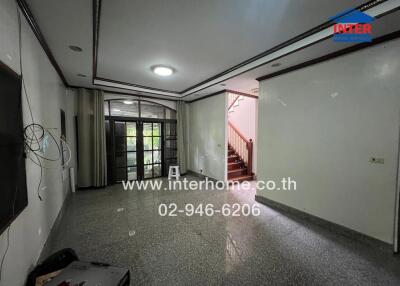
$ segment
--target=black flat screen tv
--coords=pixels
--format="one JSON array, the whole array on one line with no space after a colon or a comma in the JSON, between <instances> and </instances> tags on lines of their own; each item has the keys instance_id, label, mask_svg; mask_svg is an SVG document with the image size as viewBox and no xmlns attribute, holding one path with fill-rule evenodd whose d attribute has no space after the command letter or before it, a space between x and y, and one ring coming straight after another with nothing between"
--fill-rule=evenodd
<instances>
[{"instance_id":1,"label":"black flat screen tv","mask_svg":"<svg viewBox=\"0 0 400 286\"><path fill-rule=\"evenodd\" d=\"M25 163L24 146L24 140L21 93L21 77L0 61L0 233L1 235L20 213L24 210L28 203Z\"/></svg>"}]
</instances>

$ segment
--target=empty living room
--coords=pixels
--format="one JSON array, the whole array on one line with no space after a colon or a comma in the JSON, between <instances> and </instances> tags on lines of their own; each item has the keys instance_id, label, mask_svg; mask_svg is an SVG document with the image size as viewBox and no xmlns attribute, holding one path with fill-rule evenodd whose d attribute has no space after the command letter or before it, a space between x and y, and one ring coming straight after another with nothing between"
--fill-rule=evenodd
<instances>
[{"instance_id":1,"label":"empty living room","mask_svg":"<svg viewBox=\"0 0 400 286\"><path fill-rule=\"evenodd\" d=\"M162 285L400 285L400 0L202 0L147 1L129 0L0 0L0 286L105 286Z\"/></svg>"}]
</instances>

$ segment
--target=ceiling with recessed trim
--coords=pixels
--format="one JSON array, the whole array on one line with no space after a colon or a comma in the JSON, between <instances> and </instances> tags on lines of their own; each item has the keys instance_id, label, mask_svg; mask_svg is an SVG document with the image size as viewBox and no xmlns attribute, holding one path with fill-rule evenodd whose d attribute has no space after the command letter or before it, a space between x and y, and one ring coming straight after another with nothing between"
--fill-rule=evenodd
<instances>
[{"instance_id":1,"label":"ceiling with recessed trim","mask_svg":"<svg viewBox=\"0 0 400 286\"><path fill-rule=\"evenodd\" d=\"M119 91L162 98L179 98L185 95L184 99L191 100L224 89L231 89L251 93L258 86L257 77L342 49L351 45L334 43L328 39L279 59L281 66L272 68L272 61L265 65L247 70L237 75L233 73L215 78L215 76L324 22L330 17L345 9L354 7L367 1L292 0L274 1L211 0L207 1L186 0L166 1L157 0L143 1L101 0L97 54L97 72L95 76L105 81L96 86L108 90ZM28 0L28 4L53 54L69 84L74 86L93 87L93 36L92 0ZM373 25L374 38L394 31L399 28L400 20L398 11L375 21ZM158 64L169 65L177 71L170 77L160 77L151 72L151 67ZM83 52L75 52L69 49L70 44L82 47ZM395 5L397 1L390 0L384 5ZM83 73L86 77L78 76Z\"/></svg>"}]
</instances>

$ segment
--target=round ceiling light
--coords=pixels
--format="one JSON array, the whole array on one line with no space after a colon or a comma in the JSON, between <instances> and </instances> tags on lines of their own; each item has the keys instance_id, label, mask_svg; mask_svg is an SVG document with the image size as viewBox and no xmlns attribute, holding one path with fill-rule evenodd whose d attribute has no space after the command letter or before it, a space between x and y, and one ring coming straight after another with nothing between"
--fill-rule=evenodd
<instances>
[{"instance_id":1,"label":"round ceiling light","mask_svg":"<svg viewBox=\"0 0 400 286\"><path fill-rule=\"evenodd\" d=\"M78 52L82 52L82 48L78 46L70 45L69 48L73 51Z\"/></svg>"},{"instance_id":2,"label":"round ceiling light","mask_svg":"<svg viewBox=\"0 0 400 286\"><path fill-rule=\"evenodd\" d=\"M128 100L124 100L123 103L129 105L135 103L132 101Z\"/></svg>"},{"instance_id":3,"label":"round ceiling light","mask_svg":"<svg viewBox=\"0 0 400 286\"><path fill-rule=\"evenodd\" d=\"M156 74L160 76L169 76L173 74L174 72L175 71L171 68L166 66L157 65L159 66L156 66L152 67L152 71Z\"/></svg>"}]
</instances>

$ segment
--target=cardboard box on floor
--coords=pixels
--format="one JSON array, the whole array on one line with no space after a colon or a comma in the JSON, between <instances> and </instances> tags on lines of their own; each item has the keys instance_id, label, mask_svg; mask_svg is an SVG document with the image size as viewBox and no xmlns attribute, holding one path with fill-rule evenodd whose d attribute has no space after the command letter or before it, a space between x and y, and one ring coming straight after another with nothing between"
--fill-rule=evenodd
<instances>
[{"instance_id":1,"label":"cardboard box on floor","mask_svg":"<svg viewBox=\"0 0 400 286\"><path fill-rule=\"evenodd\" d=\"M36 278L36 282L35 286L41 286L45 285L45 283L49 282L53 278L60 274L62 270L58 270L58 271L53 272Z\"/></svg>"}]
</instances>

